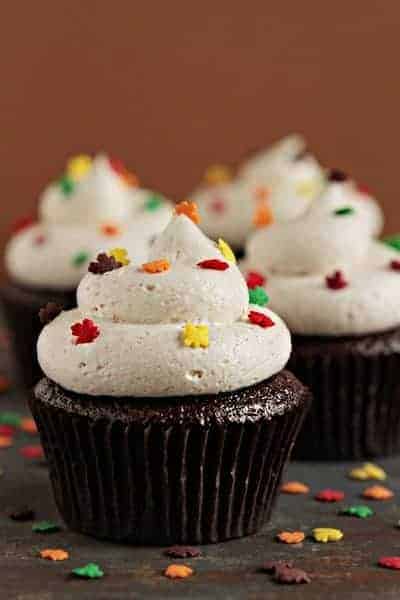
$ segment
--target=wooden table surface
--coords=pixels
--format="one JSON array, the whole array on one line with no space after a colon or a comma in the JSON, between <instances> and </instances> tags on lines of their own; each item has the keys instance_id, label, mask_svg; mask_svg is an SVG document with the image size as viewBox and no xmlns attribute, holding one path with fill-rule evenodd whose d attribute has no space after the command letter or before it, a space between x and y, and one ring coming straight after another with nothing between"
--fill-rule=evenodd
<instances>
[{"instance_id":1,"label":"wooden table surface","mask_svg":"<svg viewBox=\"0 0 400 600\"><path fill-rule=\"evenodd\" d=\"M371 600L384 599L398 600L400 596L400 572L379 568L376 563L381 555L400 555L400 530L396 527L400 514L396 499L400 494L400 462L397 458L381 461L390 476L386 484L397 493L394 500L385 502L364 502L359 495L367 484L350 480L346 476L351 464L292 463L284 479L295 479L308 483L312 490L309 496L280 496L272 520L258 535L221 544L202 547L202 557L181 561L165 557L161 548L143 548L103 542L63 529L59 533L41 534L32 532L32 522L21 523L12 521L8 512L26 503L36 510L36 520L50 520L61 523L53 501L46 467L42 462L24 459L18 451L21 446L36 443L36 439L19 433L12 448L0 450L0 467L4 472L0 479L0 597L9 600L125 600L146 598L171 599L190 598L224 600L233 599L268 600ZM313 577L312 584L289 586L272 582L271 577L259 570L263 561L289 558ZM275 534L282 530L302 530L309 536L313 527L334 527L344 530L344 539L338 543L318 544L309 537L299 546L288 546L275 541ZM10 374L14 382L9 391L1 395L0 411L13 410L27 415L23 395L15 382L8 348L0 349L0 374ZM183 581L170 581L163 576L163 569L172 562L183 562L195 568L195 576ZM70 578L70 570L90 562L98 563L105 572L104 578L90 581ZM341 506L360 503L370 505L377 514L366 520L337 515ZM343 490L346 494L345 502L338 504L318 503L313 498L313 493L327 487ZM37 557L38 549L62 548L70 552L70 559L64 562L52 562Z\"/></svg>"}]
</instances>

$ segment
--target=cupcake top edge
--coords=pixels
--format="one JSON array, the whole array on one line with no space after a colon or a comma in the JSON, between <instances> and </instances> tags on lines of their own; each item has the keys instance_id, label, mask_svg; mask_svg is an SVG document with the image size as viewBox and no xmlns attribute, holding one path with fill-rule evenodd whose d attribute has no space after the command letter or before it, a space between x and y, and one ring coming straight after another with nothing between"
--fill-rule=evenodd
<instances>
[{"instance_id":1,"label":"cupcake top edge","mask_svg":"<svg viewBox=\"0 0 400 600\"><path fill-rule=\"evenodd\" d=\"M196 214L187 210L181 212L178 204L177 213L165 230L154 242L148 261L139 265L131 260L122 247L100 255L90 266L78 289L78 309L61 313L43 329L38 342L39 361L44 372L49 378L70 391L96 396L139 397L163 397L210 394L240 389L260 382L281 371L287 362L291 351L290 335L284 322L266 306L268 299L261 289L259 295L251 295L236 264L234 255L228 244L221 239L215 244L201 232L193 221Z\"/></svg>"},{"instance_id":2,"label":"cupcake top edge","mask_svg":"<svg viewBox=\"0 0 400 600\"><path fill-rule=\"evenodd\" d=\"M100 153L93 158L87 155L80 155L69 159L64 173L57 181L49 184L39 198L38 220L22 220L16 224L14 233L7 246L5 256L6 268L11 278L18 283L33 287L66 290L75 288L86 270L89 261L95 257L99 251L107 249L118 243L127 247L132 255L141 260L145 256L150 240L166 226L172 213L172 204L161 194L140 187L137 176L130 172L121 161Z\"/></svg>"}]
</instances>

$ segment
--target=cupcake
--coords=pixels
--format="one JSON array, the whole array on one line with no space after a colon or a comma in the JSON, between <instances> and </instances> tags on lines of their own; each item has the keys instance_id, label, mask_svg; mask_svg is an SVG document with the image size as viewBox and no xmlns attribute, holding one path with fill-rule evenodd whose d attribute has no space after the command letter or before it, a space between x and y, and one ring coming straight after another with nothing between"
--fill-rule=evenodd
<instances>
[{"instance_id":1,"label":"cupcake","mask_svg":"<svg viewBox=\"0 0 400 600\"><path fill-rule=\"evenodd\" d=\"M295 456L305 459L355 459L388 455L400 451L400 255L395 249L377 239L383 222L381 210L371 196L342 173L335 171L328 173L324 191L304 216L293 222L276 223L256 234L249 240L245 267L250 287L263 286L270 297L271 307L284 318L293 335L293 351L289 366L298 377L312 389L314 401L297 444Z\"/></svg>"},{"instance_id":2,"label":"cupcake","mask_svg":"<svg viewBox=\"0 0 400 600\"><path fill-rule=\"evenodd\" d=\"M38 340L38 355L45 377L37 384L31 405L48 461L53 488L59 511L69 527L93 536L139 544L210 543L254 533L268 519L284 467L309 404L310 393L285 367L291 348L290 335L284 322L265 306L249 305L248 290L229 247L222 239L215 245L196 227L197 213L193 203L181 203L169 225L152 246L147 264L120 265L93 262L78 288L78 308L61 313L44 328Z\"/></svg>"},{"instance_id":3,"label":"cupcake","mask_svg":"<svg viewBox=\"0 0 400 600\"><path fill-rule=\"evenodd\" d=\"M13 235L6 248L5 259L8 281L0 290L0 295L9 322L15 334L15 349L23 380L29 387L40 375L35 355L36 340L41 327L38 318L38 309L49 300L69 308L76 305L75 290L89 263L100 252L122 246L140 261L145 259L152 238L166 226L172 213L170 205L161 195L139 188L136 177L127 171L120 161L100 155L92 159L87 156L78 156L69 161L64 175L45 189L39 200L38 220L24 219L19 222Z\"/></svg>"},{"instance_id":4,"label":"cupcake","mask_svg":"<svg viewBox=\"0 0 400 600\"><path fill-rule=\"evenodd\" d=\"M222 236L235 249L238 254L242 255L247 238L257 229L268 225L275 220L280 221L292 220L304 213L321 188L323 177L321 168L315 158L305 151L305 141L299 136L291 136L276 144L271 148L252 157L242 165L236 177L231 169L222 165L215 165L208 168L201 184L190 196L198 205L201 218L201 225L204 232L211 237Z\"/></svg>"}]
</instances>

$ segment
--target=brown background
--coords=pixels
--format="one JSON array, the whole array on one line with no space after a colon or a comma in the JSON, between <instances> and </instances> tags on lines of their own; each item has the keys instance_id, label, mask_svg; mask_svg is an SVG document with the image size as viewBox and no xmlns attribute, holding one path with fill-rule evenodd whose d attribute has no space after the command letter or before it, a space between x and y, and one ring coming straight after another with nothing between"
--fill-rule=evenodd
<instances>
[{"instance_id":1,"label":"brown background","mask_svg":"<svg viewBox=\"0 0 400 600\"><path fill-rule=\"evenodd\" d=\"M396 0L278 1L155 1L32 0L2 3L0 19L0 145L1 185L0 250L11 222L17 215L32 211L40 188L62 170L66 156L77 152L104 149L122 158L147 182L178 198L186 193L200 177L206 165L215 161L236 161L250 149L297 129L306 135L312 148L326 165L341 167L375 190L387 213L387 231L400 230L400 209L398 204L400 79L399 74L400 2Z\"/></svg>"}]
</instances>

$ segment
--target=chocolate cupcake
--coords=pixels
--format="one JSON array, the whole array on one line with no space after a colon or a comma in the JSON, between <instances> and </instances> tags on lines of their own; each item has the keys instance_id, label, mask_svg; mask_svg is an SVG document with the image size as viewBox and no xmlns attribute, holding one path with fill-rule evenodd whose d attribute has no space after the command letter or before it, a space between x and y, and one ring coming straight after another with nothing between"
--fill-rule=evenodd
<instances>
[{"instance_id":1,"label":"chocolate cupcake","mask_svg":"<svg viewBox=\"0 0 400 600\"><path fill-rule=\"evenodd\" d=\"M274 225L249 240L246 267L251 285L263 284L271 299L271 307L279 312L286 321L293 335L293 352L289 366L298 377L312 388L314 402L295 449L295 456L304 459L356 459L389 455L400 451L400 256L397 251L376 239L382 227L382 213L372 197L338 170L327 173L325 190L303 217L291 223Z\"/></svg>"},{"instance_id":2,"label":"chocolate cupcake","mask_svg":"<svg viewBox=\"0 0 400 600\"><path fill-rule=\"evenodd\" d=\"M120 161L100 155L92 159L87 156L78 156L69 161L64 175L45 189L40 199L38 220L24 219L20 221L6 249L5 258L8 280L0 289L0 295L8 321L15 335L15 352L19 363L21 376L28 387L41 377L36 358L36 344L39 331L38 308L49 301L58 303L68 308L76 305L75 290L89 263L99 252L123 246L139 260L144 260L152 237L165 227L172 213L171 206L160 195L138 187L137 178L126 170Z\"/></svg>"},{"instance_id":3,"label":"chocolate cupcake","mask_svg":"<svg viewBox=\"0 0 400 600\"><path fill-rule=\"evenodd\" d=\"M309 204L321 188L322 170L315 158L305 151L305 140L299 136L293 135L282 140L271 147L248 158L239 169L238 175L234 176L232 169L222 165L215 165L207 169L202 183L190 196L198 205L202 220L201 227L206 234L214 238L220 235L233 247L238 255L243 256L246 239L257 229L267 226L274 220L284 221L293 219L306 210Z\"/></svg>"},{"instance_id":4,"label":"chocolate cupcake","mask_svg":"<svg viewBox=\"0 0 400 600\"><path fill-rule=\"evenodd\" d=\"M195 205L185 202L177 207L177 214L151 248L150 263L111 266L108 271L93 263L78 288L78 308L58 315L41 333L38 344L39 361L46 376L37 386L30 404L43 442L57 504L63 518L71 528L98 537L139 544L210 543L254 533L268 519L284 467L309 404L310 392L290 373L283 370L290 353L290 335L282 319L263 306L249 304L248 291L229 246L221 240L217 246L202 234L191 219L198 220Z\"/></svg>"}]
</instances>

